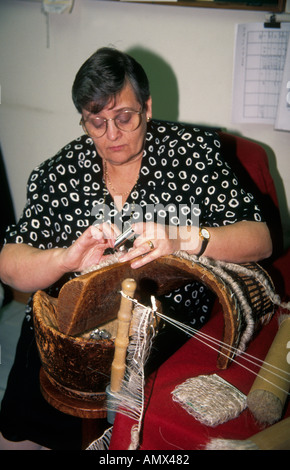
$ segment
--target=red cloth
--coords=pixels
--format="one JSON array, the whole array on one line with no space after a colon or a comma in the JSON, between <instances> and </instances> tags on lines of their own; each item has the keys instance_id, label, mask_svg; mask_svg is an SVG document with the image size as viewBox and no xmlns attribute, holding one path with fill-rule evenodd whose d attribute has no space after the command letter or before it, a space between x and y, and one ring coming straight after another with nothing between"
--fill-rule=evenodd
<instances>
[{"instance_id":1,"label":"red cloth","mask_svg":"<svg viewBox=\"0 0 290 470\"><path fill-rule=\"evenodd\" d=\"M172 392L176 386L182 383L189 378L201 375L216 373L247 395L255 378L254 374L233 362L227 370L221 371L216 368L217 352L200 343L196 338L192 338L170 358L150 377L146 389L146 394L150 396L144 416L139 450L192 450L203 449L210 439L216 437L227 439L233 439L244 440L262 430L266 426L258 425L248 409L244 410L238 417L214 428L203 425L188 413L177 403L172 400ZM277 316L275 315L269 324L265 326L251 343L246 352L262 359L265 357L277 330ZM124 450L128 448L133 420L118 413L115 422L110 446L110 450ZM220 339L222 338L223 316L220 309L202 330L203 332ZM248 364L241 357L237 360L258 373L259 368ZM288 404L285 416L290 416L290 408Z\"/></svg>"}]
</instances>

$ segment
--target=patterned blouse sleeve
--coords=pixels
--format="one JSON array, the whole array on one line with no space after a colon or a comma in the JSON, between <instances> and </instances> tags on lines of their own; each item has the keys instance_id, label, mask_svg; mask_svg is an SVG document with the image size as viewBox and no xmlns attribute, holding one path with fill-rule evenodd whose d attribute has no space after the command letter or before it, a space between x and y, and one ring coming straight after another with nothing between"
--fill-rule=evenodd
<instances>
[{"instance_id":1,"label":"patterned blouse sleeve","mask_svg":"<svg viewBox=\"0 0 290 470\"><path fill-rule=\"evenodd\" d=\"M208 183L201 185L200 191L202 191L200 220L202 224L210 226L218 226L231 224L240 221L255 221L259 222L263 220L260 208L258 207L252 194L246 191L241 185L236 175L234 174L229 165L223 158L220 152L220 142L217 133L212 136L208 134L207 139L205 156L206 164L195 165L195 174L199 173L198 181L205 181Z\"/></svg>"},{"instance_id":2,"label":"patterned blouse sleeve","mask_svg":"<svg viewBox=\"0 0 290 470\"><path fill-rule=\"evenodd\" d=\"M5 243L23 243L42 249L52 248L52 242L54 235L52 227L50 214L51 210L48 205L49 201L49 193L47 189L47 179L45 167L46 166L45 162L33 170L27 182L27 200L21 216L17 224L9 226L6 232Z\"/></svg>"}]
</instances>

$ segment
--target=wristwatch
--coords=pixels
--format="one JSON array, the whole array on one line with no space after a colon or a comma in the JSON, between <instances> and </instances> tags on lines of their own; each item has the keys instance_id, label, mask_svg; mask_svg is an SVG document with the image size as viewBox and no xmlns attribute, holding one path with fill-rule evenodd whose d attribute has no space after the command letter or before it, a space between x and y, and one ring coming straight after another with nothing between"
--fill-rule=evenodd
<instances>
[{"instance_id":1,"label":"wristwatch","mask_svg":"<svg viewBox=\"0 0 290 470\"><path fill-rule=\"evenodd\" d=\"M202 243L201 248L199 253L197 253L197 256L201 256L205 251L210 239L210 234L207 228L203 227L200 227L199 231L199 235L202 241Z\"/></svg>"}]
</instances>

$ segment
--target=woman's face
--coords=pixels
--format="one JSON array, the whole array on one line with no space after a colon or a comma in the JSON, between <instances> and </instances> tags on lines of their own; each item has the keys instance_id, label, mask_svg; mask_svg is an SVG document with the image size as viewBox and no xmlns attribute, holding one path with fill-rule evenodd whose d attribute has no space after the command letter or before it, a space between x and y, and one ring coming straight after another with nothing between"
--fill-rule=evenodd
<instances>
[{"instance_id":1,"label":"woman's face","mask_svg":"<svg viewBox=\"0 0 290 470\"><path fill-rule=\"evenodd\" d=\"M101 158L114 165L121 165L142 158L145 137L147 126L147 118L151 118L152 114L152 108L151 97L147 102L142 114L140 127L130 132L123 131L118 128L113 120L107 121L107 129L104 135L98 138L94 137L92 124L90 124L90 120L96 117L107 119L113 119L122 112L126 110L139 112L142 111L141 106L137 99L131 84L127 83L119 94L103 108L101 112L97 114L92 114L86 110L83 110L83 119L88 133L91 137L95 145L97 151Z\"/></svg>"}]
</instances>

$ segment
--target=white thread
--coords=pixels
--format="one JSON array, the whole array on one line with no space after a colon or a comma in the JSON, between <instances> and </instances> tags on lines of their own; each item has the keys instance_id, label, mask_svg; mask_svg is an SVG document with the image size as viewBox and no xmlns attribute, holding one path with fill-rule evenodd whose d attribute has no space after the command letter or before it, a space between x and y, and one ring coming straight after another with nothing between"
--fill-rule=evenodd
<instances>
[{"instance_id":1,"label":"white thread","mask_svg":"<svg viewBox=\"0 0 290 470\"><path fill-rule=\"evenodd\" d=\"M207 426L214 427L237 417L247 406L247 397L236 388L214 373L213 375L201 375L197 377L187 379L185 382L179 385L173 390L172 395L173 400L181 405L189 414L193 416L199 421Z\"/></svg>"},{"instance_id":2,"label":"white thread","mask_svg":"<svg viewBox=\"0 0 290 470\"><path fill-rule=\"evenodd\" d=\"M91 443L86 449L87 450L108 450L109 448L111 438L113 427L113 426L104 431L103 435L99 438Z\"/></svg>"},{"instance_id":3,"label":"white thread","mask_svg":"<svg viewBox=\"0 0 290 470\"><path fill-rule=\"evenodd\" d=\"M262 369L267 365L272 367L272 368L282 372L285 374L290 375L289 373L260 359L256 357L229 345L209 335L205 334L200 331L188 326L181 323L167 316L156 311L155 314L165 321L175 326L181 330L185 332L210 348L216 351L225 356L228 356L219 349L208 344L206 341L212 342L218 346L223 346L223 348L235 354L245 361L250 363L260 368L260 365L254 362L255 360L262 365ZM257 376L257 373L239 362L234 358L231 360L236 363L243 368L253 374ZM121 295L122 295L133 302L134 304L144 308L147 308L141 304L135 299L131 298L122 292L121 291ZM285 391L278 386L265 378L263 379L268 382L272 385L278 389ZM273 375L280 377L276 372L272 372ZM239 353L243 353L241 357ZM204 341L201 339L202 337ZM290 395L290 391L288 394Z\"/></svg>"},{"instance_id":4,"label":"white thread","mask_svg":"<svg viewBox=\"0 0 290 470\"><path fill-rule=\"evenodd\" d=\"M205 450L259 450L258 446L253 442L249 439L244 441L238 440L231 440L223 439L215 438L217 439L213 439L206 445Z\"/></svg>"},{"instance_id":5,"label":"white thread","mask_svg":"<svg viewBox=\"0 0 290 470\"><path fill-rule=\"evenodd\" d=\"M141 305L136 305L133 311L131 326L131 336L127 352L127 365L125 374L120 391L112 394L112 398L110 401L111 411L119 410L118 412L127 416L138 422L132 427L131 434L131 441L129 449L137 449L139 442L139 437L141 429L144 410L145 396L144 398L145 388L145 382L144 367L151 350L152 336L154 333L152 308ZM122 295L131 300L131 298L121 292Z\"/></svg>"}]
</instances>

